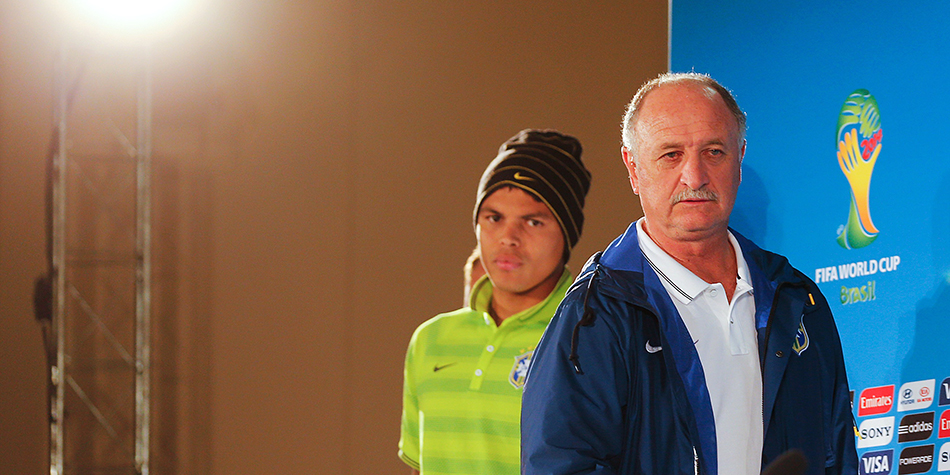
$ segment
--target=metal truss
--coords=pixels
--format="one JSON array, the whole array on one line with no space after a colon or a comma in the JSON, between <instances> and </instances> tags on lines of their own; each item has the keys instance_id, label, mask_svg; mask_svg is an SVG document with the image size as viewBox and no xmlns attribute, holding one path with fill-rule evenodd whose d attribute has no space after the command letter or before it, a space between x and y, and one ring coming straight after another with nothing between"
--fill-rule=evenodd
<instances>
[{"instance_id":1,"label":"metal truss","mask_svg":"<svg viewBox=\"0 0 950 475\"><path fill-rule=\"evenodd\" d=\"M49 365L50 474L149 474L151 267L151 79L149 50L142 48L80 48L64 44L56 61L54 135L49 153L47 193L49 270L37 281L35 300L38 321L42 324Z\"/></svg>"}]
</instances>

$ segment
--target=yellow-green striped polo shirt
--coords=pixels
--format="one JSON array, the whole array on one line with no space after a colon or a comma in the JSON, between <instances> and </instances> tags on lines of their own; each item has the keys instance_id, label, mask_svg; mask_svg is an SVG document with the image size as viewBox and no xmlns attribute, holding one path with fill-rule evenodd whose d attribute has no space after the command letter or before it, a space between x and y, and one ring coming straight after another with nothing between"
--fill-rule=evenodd
<instances>
[{"instance_id":1,"label":"yellow-green striped polo shirt","mask_svg":"<svg viewBox=\"0 0 950 475\"><path fill-rule=\"evenodd\" d=\"M554 291L542 302L504 320L499 327L488 313L492 290L491 282L485 276L477 282L472 292L472 305L449 313L441 314L425 322L413 333L406 356L404 375L404 394L399 457L424 475L453 474L520 474L520 420L522 388L530 359L547 325L572 282L571 273L565 269Z\"/></svg>"}]
</instances>

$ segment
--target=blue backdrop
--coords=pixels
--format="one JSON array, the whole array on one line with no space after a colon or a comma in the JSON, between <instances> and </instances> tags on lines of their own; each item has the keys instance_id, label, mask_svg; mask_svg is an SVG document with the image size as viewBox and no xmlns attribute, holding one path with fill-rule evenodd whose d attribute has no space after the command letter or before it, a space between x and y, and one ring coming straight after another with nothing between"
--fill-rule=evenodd
<instances>
[{"instance_id":1,"label":"blue backdrop","mask_svg":"<svg viewBox=\"0 0 950 475\"><path fill-rule=\"evenodd\" d=\"M950 290L950 161L941 145L950 137L946 115L950 105L950 3L931 1L909 2L768 2L741 0L726 3L674 0L671 11L671 70L708 73L733 91L748 116L747 150L733 227L765 248L787 255L793 264L817 282L832 306L843 342L858 427L862 473L918 473L950 471ZM929 452L933 462L928 465L910 457ZM900 457L916 463L899 464Z\"/></svg>"}]
</instances>

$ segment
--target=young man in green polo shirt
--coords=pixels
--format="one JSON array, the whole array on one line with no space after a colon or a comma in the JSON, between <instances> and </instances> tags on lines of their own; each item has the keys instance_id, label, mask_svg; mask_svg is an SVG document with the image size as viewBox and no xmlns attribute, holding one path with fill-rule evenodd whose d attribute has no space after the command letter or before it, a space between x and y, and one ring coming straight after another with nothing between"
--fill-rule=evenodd
<instances>
[{"instance_id":1,"label":"young man in green polo shirt","mask_svg":"<svg viewBox=\"0 0 950 475\"><path fill-rule=\"evenodd\" d=\"M505 142L481 178L474 213L474 222L481 262L487 274L473 284L468 306L427 320L414 332L407 351L404 374L404 395L399 456L418 474L518 474L520 470L520 416L522 388L533 350L573 279L565 266L572 247L577 243L583 227L583 204L590 185L590 175L581 160L582 147L576 138L553 131L526 129Z\"/></svg>"}]
</instances>

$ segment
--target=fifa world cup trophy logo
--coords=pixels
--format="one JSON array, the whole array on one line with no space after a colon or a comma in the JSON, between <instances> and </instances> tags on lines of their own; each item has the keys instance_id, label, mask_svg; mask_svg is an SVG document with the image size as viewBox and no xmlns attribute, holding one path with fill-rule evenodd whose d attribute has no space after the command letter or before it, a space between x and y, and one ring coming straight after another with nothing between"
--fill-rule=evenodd
<instances>
[{"instance_id":1,"label":"fifa world cup trophy logo","mask_svg":"<svg viewBox=\"0 0 950 475\"><path fill-rule=\"evenodd\" d=\"M839 116L837 130L837 156L840 167L848 181L852 194L850 210L847 223L839 228L837 242L846 249L853 249L867 246L875 240L879 232L872 221L869 203L870 183L873 169L881 151L882 132L880 115L877 102L868 90L858 89L847 98Z\"/></svg>"}]
</instances>

